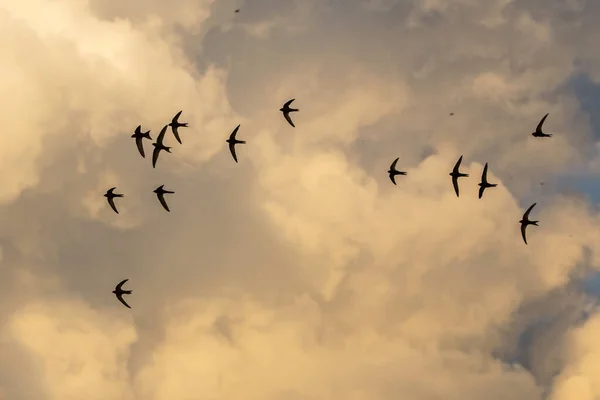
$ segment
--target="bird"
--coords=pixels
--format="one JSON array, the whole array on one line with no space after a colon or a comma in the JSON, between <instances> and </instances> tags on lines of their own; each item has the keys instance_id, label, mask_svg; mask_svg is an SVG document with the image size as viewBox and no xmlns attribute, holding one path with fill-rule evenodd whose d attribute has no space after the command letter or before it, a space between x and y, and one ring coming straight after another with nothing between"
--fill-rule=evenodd
<instances>
[{"instance_id":1,"label":"bird","mask_svg":"<svg viewBox=\"0 0 600 400\"><path fill-rule=\"evenodd\" d=\"M152 163L154 169L161 150L164 150L171 154L171 147L164 146L163 142L164 138L168 125L165 125L160 132L157 138L155 143L151 143L155 147L153 152L153 156Z\"/></svg>"},{"instance_id":2,"label":"bird","mask_svg":"<svg viewBox=\"0 0 600 400\"><path fill-rule=\"evenodd\" d=\"M235 13L239 13L240 9L236 9L235 12Z\"/></svg>"},{"instance_id":3,"label":"bird","mask_svg":"<svg viewBox=\"0 0 600 400\"><path fill-rule=\"evenodd\" d=\"M178 120L179 116L181 115L182 111L180 111L173 117L172 122L168 124L172 129L173 134L178 142L182 145L182 142L179 136L178 129L180 127L188 127L188 123L180 123Z\"/></svg>"},{"instance_id":4,"label":"bird","mask_svg":"<svg viewBox=\"0 0 600 400\"><path fill-rule=\"evenodd\" d=\"M153 192L157 194L158 199L163 207L164 208L169 212L170 212L170 210L164 198L164 194L172 194L176 193L172 191L168 191L164 189L164 185L161 185L153 191Z\"/></svg>"},{"instance_id":5,"label":"bird","mask_svg":"<svg viewBox=\"0 0 600 400\"><path fill-rule=\"evenodd\" d=\"M246 141L237 140L236 137L238 131L240 127L240 125L238 125L233 131L230 135L226 142L229 143L229 148L232 155L236 163L238 162L236 153L235 149L235 145L238 144L246 144Z\"/></svg>"},{"instance_id":6,"label":"bird","mask_svg":"<svg viewBox=\"0 0 600 400\"><path fill-rule=\"evenodd\" d=\"M454 113L452 112L448 115L453 116L454 116Z\"/></svg>"},{"instance_id":7,"label":"bird","mask_svg":"<svg viewBox=\"0 0 600 400\"><path fill-rule=\"evenodd\" d=\"M117 194L113 191L117 188L115 187L114 187L110 189L103 195L107 198L108 203L113 210L118 214L119 213L116 207L114 202L114 198L120 197L124 197L124 195L122 194Z\"/></svg>"},{"instance_id":8,"label":"bird","mask_svg":"<svg viewBox=\"0 0 600 400\"><path fill-rule=\"evenodd\" d=\"M522 218L519 222L521 225L521 231L524 242L527 244L526 233L526 227L529 225L533 225L538 226L538 221L532 221L528 219L529 215L531 211L537 203L535 203L529 207L524 214Z\"/></svg>"},{"instance_id":9,"label":"bird","mask_svg":"<svg viewBox=\"0 0 600 400\"><path fill-rule=\"evenodd\" d=\"M132 294L132 290L123 290L122 287L128 280L129 279L125 279L119 283L112 292L113 293L114 293L119 301L128 308L131 308L125 301L122 297L123 294Z\"/></svg>"},{"instance_id":10,"label":"bird","mask_svg":"<svg viewBox=\"0 0 600 400\"><path fill-rule=\"evenodd\" d=\"M395 178L396 175L406 175L407 173L405 172L396 170L396 165L399 159L399 157L393 161L388 171L389 177L393 184L396 185Z\"/></svg>"},{"instance_id":11,"label":"bird","mask_svg":"<svg viewBox=\"0 0 600 400\"><path fill-rule=\"evenodd\" d=\"M542 127L546 119L549 114L547 113L541 120L537 126L536 129L536 131L532 133L532 136L537 137L550 137L553 135L544 133L543 134Z\"/></svg>"},{"instance_id":12,"label":"bird","mask_svg":"<svg viewBox=\"0 0 600 400\"><path fill-rule=\"evenodd\" d=\"M496 187L498 185L496 184L492 184L487 181L487 177L488 163L486 163L484 167L481 179L481 183L477 184L480 186L479 193L479 199L481 199L486 188Z\"/></svg>"},{"instance_id":13,"label":"bird","mask_svg":"<svg viewBox=\"0 0 600 400\"><path fill-rule=\"evenodd\" d=\"M292 100L287 101L280 110L285 118L292 127L296 127L295 126L289 115L290 112L296 112L300 111L298 109L294 109L289 107L290 105L295 99L290 99Z\"/></svg>"},{"instance_id":14,"label":"bird","mask_svg":"<svg viewBox=\"0 0 600 400\"><path fill-rule=\"evenodd\" d=\"M150 135L150 130L146 132L142 132L141 129L141 125L138 125L138 126L135 130L134 134L130 138L135 138L136 144L138 149L141 156L145 158L145 156L143 144L143 139L146 138L152 140L151 136Z\"/></svg>"},{"instance_id":15,"label":"bird","mask_svg":"<svg viewBox=\"0 0 600 400\"><path fill-rule=\"evenodd\" d=\"M468 174L460 173L459 171L460 165L462 161L463 156L461 155L454 167L452 172L448 175L452 176L452 181L456 195L459 197L459 193L458 178L463 177L469 177L469 175Z\"/></svg>"}]
</instances>

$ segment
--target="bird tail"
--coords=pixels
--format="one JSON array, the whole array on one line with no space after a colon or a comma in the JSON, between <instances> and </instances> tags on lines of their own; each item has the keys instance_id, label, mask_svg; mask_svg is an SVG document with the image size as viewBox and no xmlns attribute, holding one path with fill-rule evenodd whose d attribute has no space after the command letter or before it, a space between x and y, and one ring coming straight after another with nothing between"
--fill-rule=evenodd
<instances>
[{"instance_id":1,"label":"bird tail","mask_svg":"<svg viewBox=\"0 0 600 400\"><path fill-rule=\"evenodd\" d=\"M150 134L150 130L148 131L143 133L143 137L150 139L151 139Z\"/></svg>"},{"instance_id":2,"label":"bird tail","mask_svg":"<svg viewBox=\"0 0 600 400\"><path fill-rule=\"evenodd\" d=\"M122 292L125 294L132 294L133 291L131 290L126 290Z\"/></svg>"},{"instance_id":3,"label":"bird tail","mask_svg":"<svg viewBox=\"0 0 600 400\"><path fill-rule=\"evenodd\" d=\"M538 222L540 221L530 221L532 225L538 226Z\"/></svg>"},{"instance_id":4,"label":"bird tail","mask_svg":"<svg viewBox=\"0 0 600 400\"><path fill-rule=\"evenodd\" d=\"M237 143L242 144L246 144L246 141L240 141Z\"/></svg>"},{"instance_id":5,"label":"bird tail","mask_svg":"<svg viewBox=\"0 0 600 400\"><path fill-rule=\"evenodd\" d=\"M491 187L497 187L497 184L488 184L490 188Z\"/></svg>"},{"instance_id":6,"label":"bird tail","mask_svg":"<svg viewBox=\"0 0 600 400\"><path fill-rule=\"evenodd\" d=\"M168 152L169 153L171 153L171 147L164 147L164 150Z\"/></svg>"},{"instance_id":7,"label":"bird tail","mask_svg":"<svg viewBox=\"0 0 600 400\"><path fill-rule=\"evenodd\" d=\"M290 108L289 111L292 112L298 112L299 110L300 109L296 109Z\"/></svg>"},{"instance_id":8,"label":"bird tail","mask_svg":"<svg viewBox=\"0 0 600 400\"><path fill-rule=\"evenodd\" d=\"M188 123L181 123L180 126L184 127L188 127Z\"/></svg>"}]
</instances>

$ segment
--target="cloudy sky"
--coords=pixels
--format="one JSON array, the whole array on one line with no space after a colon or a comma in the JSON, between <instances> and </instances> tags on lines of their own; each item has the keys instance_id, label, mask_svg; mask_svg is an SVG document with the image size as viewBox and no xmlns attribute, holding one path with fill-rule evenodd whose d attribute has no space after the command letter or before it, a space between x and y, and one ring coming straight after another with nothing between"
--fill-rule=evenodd
<instances>
[{"instance_id":1,"label":"cloudy sky","mask_svg":"<svg viewBox=\"0 0 600 400\"><path fill-rule=\"evenodd\" d=\"M0 0L0 120L4 129L0 157L0 399L5 400L500 400L590 400L600 398L600 316L598 309L600 258L600 51L600 1L585 0ZM166 135L172 154L163 153L155 170L150 165L151 142L145 140L146 158L140 156L130 135L139 123L155 137L179 110L190 127L181 129L183 145ZM536 201L532 216L540 226L528 228L529 246L522 242L518 222L525 209ZM464 155L460 199L455 196L448 174L459 156ZM224 139L239 123L238 165L231 159ZM489 162L488 181L499 184L477 200L478 182L484 163ZM126 277L131 310L122 306L110 291ZM163 211L152 190L162 184L176 193L167 198L172 212ZM102 194L113 185L126 197L117 200L119 216L109 208ZM294 97L296 129L288 125L277 109ZM397 156L399 169L409 172L392 185L385 171ZM545 130L555 136L537 140L530 135L546 112Z\"/></svg>"}]
</instances>

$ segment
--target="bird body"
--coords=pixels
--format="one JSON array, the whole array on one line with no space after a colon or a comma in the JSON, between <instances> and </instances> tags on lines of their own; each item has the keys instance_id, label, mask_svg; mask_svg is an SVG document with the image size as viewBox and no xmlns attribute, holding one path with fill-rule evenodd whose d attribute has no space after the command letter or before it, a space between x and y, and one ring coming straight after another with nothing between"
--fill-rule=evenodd
<instances>
[{"instance_id":1,"label":"bird body","mask_svg":"<svg viewBox=\"0 0 600 400\"><path fill-rule=\"evenodd\" d=\"M135 130L134 134L130 137L135 139L138 150L141 155L141 156L145 158L145 154L143 144L143 140L144 138L148 139L152 139L150 135L150 129L146 132L142 132L141 129L141 125L138 125L138 126Z\"/></svg>"},{"instance_id":2,"label":"bird body","mask_svg":"<svg viewBox=\"0 0 600 400\"><path fill-rule=\"evenodd\" d=\"M550 137L553 135L551 134L547 134L542 131L542 127L545 121L549 114L547 113L541 120L538 124L536 128L536 131L532 133L532 136L537 137Z\"/></svg>"},{"instance_id":3,"label":"bird body","mask_svg":"<svg viewBox=\"0 0 600 400\"><path fill-rule=\"evenodd\" d=\"M481 181L478 185L479 187L480 185L479 194L479 199L481 199L486 188L496 187L498 185L496 184L492 184L487 181L487 177L488 163L486 163L482 174Z\"/></svg>"},{"instance_id":4,"label":"bird body","mask_svg":"<svg viewBox=\"0 0 600 400\"><path fill-rule=\"evenodd\" d=\"M170 212L170 210L168 206L164 197L164 194L173 194L176 192L166 190L164 189L164 185L161 185L153 191L153 192L157 194L158 199L161 204L166 211Z\"/></svg>"},{"instance_id":5,"label":"bird body","mask_svg":"<svg viewBox=\"0 0 600 400\"><path fill-rule=\"evenodd\" d=\"M112 292L112 293L116 295L117 299L124 305L128 308L131 308L125 301L122 296L125 294L132 294L132 290L123 290L122 287L128 280L129 279L125 279L118 284Z\"/></svg>"},{"instance_id":6,"label":"bird body","mask_svg":"<svg viewBox=\"0 0 600 400\"><path fill-rule=\"evenodd\" d=\"M460 173L459 169L463 158L463 156L461 155L454 167L452 172L449 174L452 178L452 181L455 192L458 198L459 196L459 191L458 178L462 177L466 177L470 176L468 174Z\"/></svg>"},{"instance_id":7,"label":"bird body","mask_svg":"<svg viewBox=\"0 0 600 400\"><path fill-rule=\"evenodd\" d=\"M183 127L188 127L188 123L182 123L178 121L179 118L182 112L182 110L181 110L173 117L172 121L167 125L172 128L172 132L177 141L181 144L182 144L178 131L178 128Z\"/></svg>"},{"instance_id":8,"label":"bird body","mask_svg":"<svg viewBox=\"0 0 600 400\"><path fill-rule=\"evenodd\" d=\"M115 213L119 213L114 202L114 198L123 197L125 196L122 194L117 194L113 191L117 188L115 187L114 187L110 189L103 196L107 198L108 203Z\"/></svg>"},{"instance_id":9,"label":"bird body","mask_svg":"<svg viewBox=\"0 0 600 400\"><path fill-rule=\"evenodd\" d=\"M283 114L284 117L287 121L292 127L296 127L295 126L289 114L289 113L293 112L297 112L300 110L298 109L290 108L290 104L296 99L292 99L288 101L287 101L280 110Z\"/></svg>"},{"instance_id":10,"label":"bird body","mask_svg":"<svg viewBox=\"0 0 600 400\"><path fill-rule=\"evenodd\" d=\"M401 171L396 170L396 165L399 159L400 158L396 158L391 165L388 171L389 177L393 184L396 185L395 176L400 175L405 175L408 173Z\"/></svg>"},{"instance_id":11,"label":"bird body","mask_svg":"<svg viewBox=\"0 0 600 400\"><path fill-rule=\"evenodd\" d=\"M237 140L236 137L238 131L240 127L240 125L238 125L233 131L230 135L228 139L226 141L229 145L229 149L235 162L237 163L238 161L236 153L235 146L237 144L246 144L246 141Z\"/></svg>"},{"instance_id":12,"label":"bird body","mask_svg":"<svg viewBox=\"0 0 600 400\"><path fill-rule=\"evenodd\" d=\"M526 234L526 229L528 225L533 225L538 226L538 221L533 221L528 219L530 213L534 207L537 203L535 203L529 207L524 214L522 218L519 222L521 225L521 231L523 239L526 245L529 243L527 243Z\"/></svg>"},{"instance_id":13,"label":"bird body","mask_svg":"<svg viewBox=\"0 0 600 400\"><path fill-rule=\"evenodd\" d=\"M168 151L166 152L171 153L171 147L168 147L163 144L164 137L167 129L168 125L165 125L160 132L157 138L155 143L151 143L154 147L152 163L154 169L157 161L161 150Z\"/></svg>"}]
</instances>

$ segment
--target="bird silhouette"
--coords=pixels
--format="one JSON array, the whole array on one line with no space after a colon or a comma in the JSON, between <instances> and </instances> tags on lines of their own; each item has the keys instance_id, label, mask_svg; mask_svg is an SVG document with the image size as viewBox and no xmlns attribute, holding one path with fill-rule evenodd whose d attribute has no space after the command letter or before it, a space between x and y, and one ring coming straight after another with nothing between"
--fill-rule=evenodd
<instances>
[{"instance_id":1,"label":"bird silhouette","mask_svg":"<svg viewBox=\"0 0 600 400\"><path fill-rule=\"evenodd\" d=\"M115 187L114 187L110 189L103 195L107 198L108 203L115 213L119 213L116 207L114 202L114 198L120 197L124 197L124 195L122 194L117 194L113 191L117 188Z\"/></svg>"},{"instance_id":2,"label":"bird silhouette","mask_svg":"<svg viewBox=\"0 0 600 400\"><path fill-rule=\"evenodd\" d=\"M238 162L235 147L236 144L246 144L246 141L237 140L236 137L238 131L240 127L240 125L238 125L233 131L230 135L226 142L229 143L229 149L236 163Z\"/></svg>"},{"instance_id":3,"label":"bird silhouette","mask_svg":"<svg viewBox=\"0 0 600 400\"><path fill-rule=\"evenodd\" d=\"M141 156L145 158L145 156L143 144L143 140L144 138L148 139L152 139L150 135L150 129L146 132L142 132L141 129L141 125L138 125L138 126L135 130L134 134L130 138L135 138L136 144L138 149Z\"/></svg>"},{"instance_id":4,"label":"bird silhouette","mask_svg":"<svg viewBox=\"0 0 600 400\"><path fill-rule=\"evenodd\" d=\"M533 225L538 226L538 221L532 221L528 219L529 215L531 211L537 203L535 203L529 207L524 214L522 218L519 222L521 225L521 231L524 242L527 244L526 233L526 229L528 225Z\"/></svg>"},{"instance_id":5,"label":"bird silhouette","mask_svg":"<svg viewBox=\"0 0 600 400\"><path fill-rule=\"evenodd\" d=\"M296 127L295 126L289 115L290 112L296 112L300 111L298 109L294 109L289 107L290 105L295 99L290 99L292 100L287 101L280 110L287 121L292 127Z\"/></svg>"},{"instance_id":6,"label":"bird silhouette","mask_svg":"<svg viewBox=\"0 0 600 400\"><path fill-rule=\"evenodd\" d=\"M167 129L168 125L165 125L160 132L157 138L155 143L151 143L154 147L152 163L154 169L157 161L161 150L168 151L166 152L171 153L171 147L168 147L163 144L164 137Z\"/></svg>"},{"instance_id":7,"label":"bird silhouette","mask_svg":"<svg viewBox=\"0 0 600 400\"><path fill-rule=\"evenodd\" d=\"M172 123L167 124L172 128L172 132L176 139L181 145L183 143L182 142L179 136L178 129L180 127L188 127L188 123L179 123L178 119L183 111L179 111L173 118L171 122Z\"/></svg>"},{"instance_id":8,"label":"bird silhouette","mask_svg":"<svg viewBox=\"0 0 600 400\"><path fill-rule=\"evenodd\" d=\"M119 283L112 292L113 293L114 293L119 301L128 308L131 308L125 301L122 296L122 295L127 294L132 294L132 290L123 290L122 287L128 280L129 279L125 279Z\"/></svg>"},{"instance_id":9,"label":"bird silhouette","mask_svg":"<svg viewBox=\"0 0 600 400\"><path fill-rule=\"evenodd\" d=\"M389 177L393 184L396 185L395 176L398 175L406 175L407 173L405 172L396 170L396 165L399 159L399 157L393 161L388 171Z\"/></svg>"},{"instance_id":10,"label":"bird silhouette","mask_svg":"<svg viewBox=\"0 0 600 400\"><path fill-rule=\"evenodd\" d=\"M532 136L537 137L550 137L553 135L551 134L546 134L542 131L542 127L545 121L549 114L547 113L541 120L538 124L536 128L536 131L532 133Z\"/></svg>"},{"instance_id":11,"label":"bird silhouette","mask_svg":"<svg viewBox=\"0 0 600 400\"><path fill-rule=\"evenodd\" d=\"M458 178L462 177L466 177L470 176L468 174L460 173L459 171L460 165L462 161L463 156L461 155L454 167L453 170L449 175L452 176L452 181L455 192L458 198L459 196L459 191Z\"/></svg>"},{"instance_id":12,"label":"bird silhouette","mask_svg":"<svg viewBox=\"0 0 600 400\"><path fill-rule=\"evenodd\" d=\"M498 185L496 184L492 184L487 181L487 177L488 163L486 163L484 167L481 179L481 181L478 185L480 186L479 193L479 199L481 199L483 195L486 188L496 187Z\"/></svg>"},{"instance_id":13,"label":"bird silhouette","mask_svg":"<svg viewBox=\"0 0 600 400\"><path fill-rule=\"evenodd\" d=\"M170 210L164 198L164 194L173 194L176 192L166 190L164 189L164 185L161 185L153 191L153 192L157 194L158 199L162 206L169 212L170 212Z\"/></svg>"}]
</instances>

